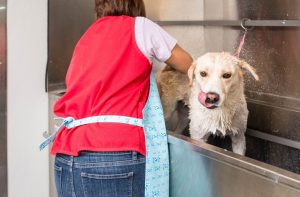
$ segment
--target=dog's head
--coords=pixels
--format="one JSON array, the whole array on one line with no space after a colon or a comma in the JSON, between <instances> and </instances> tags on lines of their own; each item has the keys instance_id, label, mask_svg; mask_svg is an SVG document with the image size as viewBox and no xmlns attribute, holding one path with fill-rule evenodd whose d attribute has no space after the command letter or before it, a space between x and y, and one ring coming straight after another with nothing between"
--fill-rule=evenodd
<instances>
[{"instance_id":1,"label":"dog's head","mask_svg":"<svg viewBox=\"0 0 300 197\"><path fill-rule=\"evenodd\" d=\"M222 106L222 105L228 96L239 89L243 86L243 70L248 70L257 81L259 78L255 71L255 69L246 62L230 54L230 53L223 52L221 53L209 53L205 54L197 59L190 68L188 72L190 83L193 87L194 91L197 91L198 97L199 102L205 107L211 109L216 108Z\"/></svg>"}]
</instances>

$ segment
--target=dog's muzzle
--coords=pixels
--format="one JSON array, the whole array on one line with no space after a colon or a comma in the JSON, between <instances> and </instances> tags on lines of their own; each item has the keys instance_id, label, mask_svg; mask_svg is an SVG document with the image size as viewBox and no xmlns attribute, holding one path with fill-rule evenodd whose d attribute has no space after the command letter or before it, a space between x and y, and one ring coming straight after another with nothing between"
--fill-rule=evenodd
<instances>
[{"instance_id":1,"label":"dog's muzzle","mask_svg":"<svg viewBox=\"0 0 300 197\"><path fill-rule=\"evenodd\" d=\"M202 91L201 91L198 96L198 99L201 104L205 107L209 109L213 109L219 106L218 105L218 104L220 100L220 98L219 94L211 92L206 93Z\"/></svg>"}]
</instances>

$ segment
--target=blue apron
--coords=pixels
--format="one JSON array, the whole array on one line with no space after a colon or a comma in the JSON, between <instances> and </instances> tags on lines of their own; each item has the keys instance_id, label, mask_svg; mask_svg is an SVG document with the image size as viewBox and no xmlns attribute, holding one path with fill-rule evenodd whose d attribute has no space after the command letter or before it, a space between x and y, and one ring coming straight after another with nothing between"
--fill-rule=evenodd
<instances>
[{"instance_id":1,"label":"blue apron","mask_svg":"<svg viewBox=\"0 0 300 197\"><path fill-rule=\"evenodd\" d=\"M168 149L167 136L161 103L155 79L153 72L152 71L150 79L150 87L149 96L143 111L143 119L121 116L106 115L89 117L77 120L71 117L65 118L57 118L64 120L58 129L40 145L40 150L44 149L48 145L54 140L56 135L61 129L64 126L69 129L78 126L100 122L110 122L123 123L143 127L144 129L146 141L146 160L145 183L145 197L169 197L169 160Z\"/></svg>"}]
</instances>

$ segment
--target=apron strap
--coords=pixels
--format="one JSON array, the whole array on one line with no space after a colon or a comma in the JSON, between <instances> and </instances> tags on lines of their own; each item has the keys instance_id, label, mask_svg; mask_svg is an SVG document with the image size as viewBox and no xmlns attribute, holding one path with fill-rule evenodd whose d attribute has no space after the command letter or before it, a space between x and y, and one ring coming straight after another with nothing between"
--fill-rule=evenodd
<instances>
[{"instance_id":1,"label":"apron strap","mask_svg":"<svg viewBox=\"0 0 300 197\"><path fill-rule=\"evenodd\" d=\"M143 127L143 121L142 119L124 116L112 115L102 115L100 116L93 116L81 119L75 120L74 120L67 125L66 126L68 129L83 125L94 123L101 123L105 122L110 123L120 123L127 124L135 126Z\"/></svg>"},{"instance_id":2,"label":"apron strap","mask_svg":"<svg viewBox=\"0 0 300 197\"><path fill-rule=\"evenodd\" d=\"M53 119L59 120L63 120L62 121L61 125L57 128L53 134L52 134L39 146L40 150L42 150L51 143L53 142L58 132L64 127L70 129L75 127L93 123L101 123L105 122L110 123L120 123L127 124L135 126L144 127L143 125L143 121L142 119L124 116L112 115L102 115L100 116L93 116L85 118L75 120L73 117L62 118L58 117Z\"/></svg>"}]
</instances>

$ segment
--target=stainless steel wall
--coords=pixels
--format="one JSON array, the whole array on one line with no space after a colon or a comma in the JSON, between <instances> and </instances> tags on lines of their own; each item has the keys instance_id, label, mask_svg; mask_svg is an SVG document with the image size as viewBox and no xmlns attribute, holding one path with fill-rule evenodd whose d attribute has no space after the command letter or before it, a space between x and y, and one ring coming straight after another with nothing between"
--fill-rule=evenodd
<instances>
[{"instance_id":1,"label":"stainless steel wall","mask_svg":"<svg viewBox=\"0 0 300 197\"><path fill-rule=\"evenodd\" d=\"M49 1L48 10L49 19L48 24L48 58L46 78L46 88L49 91L53 91L64 90L65 86L65 77L73 51L74 47L78 40L85 31L92 23L96 18L94 14L94 0L53 0Z\"/></svg>"},{"instance_id":2,"label":"stainless steel wall","mask_svg":"<svg viewBox=\"0 0 300 197\"><path fill-rule=\"evenodd\" d=\"M8 195L7 192L7 136L7 115L6 117L7 111L7 99L6 73L7 69L6 64L6 0L0 0L0 195L1 197L5 197Z\"/></svg>"}]
</instances>

